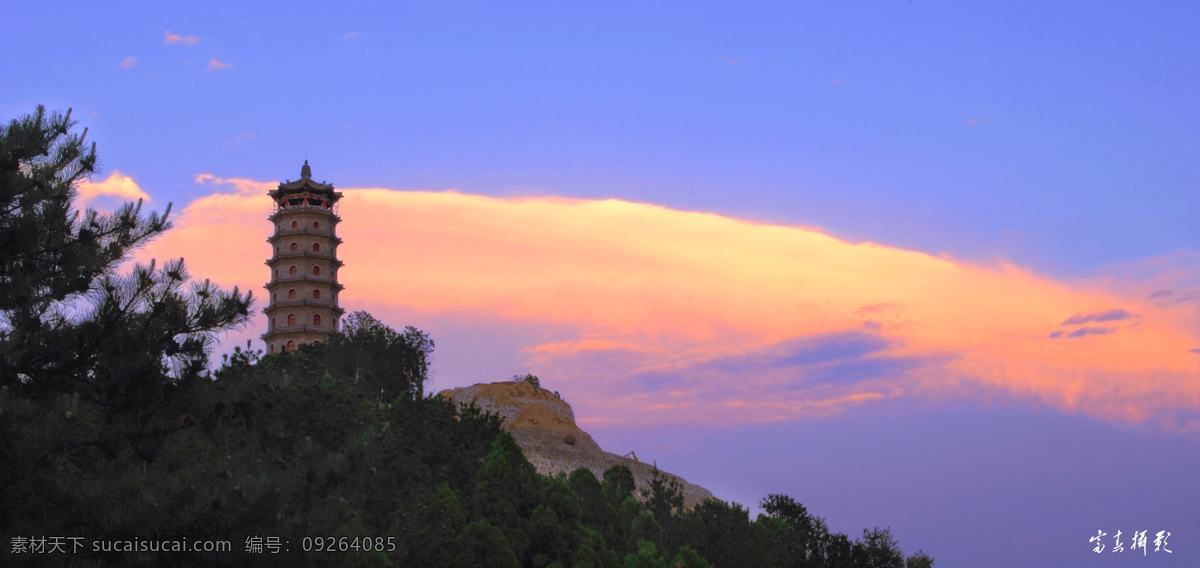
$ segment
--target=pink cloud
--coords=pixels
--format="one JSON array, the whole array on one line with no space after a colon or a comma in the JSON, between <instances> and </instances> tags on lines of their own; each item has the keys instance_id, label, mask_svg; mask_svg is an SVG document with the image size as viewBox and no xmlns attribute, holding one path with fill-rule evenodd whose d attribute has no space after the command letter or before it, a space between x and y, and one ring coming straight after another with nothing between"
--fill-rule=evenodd
<instances>
[{"instance_id":1,"label":"pink cloud","mask_svg":"<svg viewBox=\"0 0 1200 568\"><path fill-rule=\"evenodd\" d=\"M476 321L513 329L513 358L571 400L583 422L755 422L819 417L888 398L944 399L1004 396L1117 422L1184 423L1200 410L1195 358L1197 314L1191 306L1158 302L1149 295L1172 284L1156 277L1133 281L1061 282L1012 265L983 266L873 243L850 243L812 229L754 223L709 213L685 212L647 204L548 197L503 199L449 192L342 189L342 302L349 311L368 307L396 327L415 320L436 335L441 326ZM218 178L205 173L196 180L235 192L211 194L188 205L178 217L176 229L156 242L146 254L187 258L192 273L259 291L268 276L266 269L270 182ZM1112 333L1086 333L1068 341L1047 337L1068 313L1090 314L1093 306L1119 306L1138 315L1140 324ZM472 373L438 379L455 385L504 378L516 370L504 368L488 376ZM236 338L256 337L259 328Z\"/></svg>"},{"instance_id":2,"label":"pink cloud","mask_svg":"<svg viewBox=\"0 0 1200 568\"><path fill-rule=\"evenodd\" d=\"M164 31L164 42L167 44L175 44L180 43L191 46L197 45L202 39L192 35L184 36L167 31Z\"/></svg>"},{"instance_id":3,"label":"pink cloud","mask_svg":"<svg viewBox=\"0 0 1200 568\"><path fill-rule=\"evenodd\" d=\"M130 56L123 59L120 64L120 69L128 69L132 68L136 66L138 61L135 57Z\"/></svg>"},{"instance_id":4,"label":"pink cloud","mask_svg":"<svg viewBox=\"0 0 1200 568\"><path fill-rule=\"evenodd\" d=\"M257 136L248 132L242 132L233 138L224 141L222 145L229 146L240 146L253 139Z\"/></svg>"},{"instance_id":5,"label":"pink cloud","mask_svg":"<svg viewBox=\"0 0 1200 568\"><path fill-rule=\"evenodd\" d=\"M206 73L214 71L228 70L232 70L234 68L230 63L222 62L215 58L211 58L205 70Z\"/></svg>"}]
</instances>

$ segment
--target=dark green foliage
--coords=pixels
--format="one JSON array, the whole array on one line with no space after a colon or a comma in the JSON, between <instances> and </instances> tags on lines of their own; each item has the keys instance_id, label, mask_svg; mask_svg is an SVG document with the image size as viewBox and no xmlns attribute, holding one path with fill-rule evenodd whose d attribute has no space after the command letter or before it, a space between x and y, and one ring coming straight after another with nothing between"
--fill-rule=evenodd
<instances>
[{"instance_id":1,"label":"dark green foliage","mask_svg":"<svg viewBox=\"0 0 1200 568\"><path fill-rule=\"evenodd\" d=\"M856 550L865 560L865 565L874 568L905 568L905 560L902 552L888 529L875 528L871 530L864 530L862 539L856 545Z\"/></svg>"},{"instance_id":2,"label":"dark green foliage","mask_svg":"<svg viewBox=\"0 0 1200 568\"><path fill-rule=\"evenodd\" d=\"M511 380L515 382L525 382L540 388L540 379L535 375L526 373L526 375L514 375Z\"/></svg>"},{"instance_id":3,"label":"dark green foliage","mask_svg":"<svg viewBox=\"0 0 1200 568\"><path fill-rule=\"evenodd\" d=\"M707 560L717 566L764 566L766 558L765 551L758 543L758 535L746 509L739 504L710 499L698 505L678 520L678 529L674 544L690 546Z\"/></svg>"},{"instance_id":4,"label":"dark green foliage","mask_svg":"<svg viewBox=\"0 0 1200 568\"><path fill-rule=\"evenodd\" d=\"M669 565L670 568L710 568L710 564L694 550L687 546L683 546L671 561Z\"/></svg>"},{"instance_id":5,"label":"dark green foliage","mask_svg":"<svg viewBox=\"0 0 1200 568\"><path fill-rule=\"evenodd\" d=\"M626 556L623 564L624 568L667 568L668 564L663 550L653 542L645 540L639 540L635 551Z\"/></svg>"},{"instance_id":6,"label":"dark green foliage","mask_svg":"<svg viewBox=\"0 0 1200 568\"><path fill-rule=\"evenodd\" d=\"M933 564L933 558L929 556L919 549L918 552L907 558L905 562L905 568L932 568Z\"/></svg>"},{"instance_id":7,"label":"dark green foliage","mask_svg":"<svg viewBox=\"0 0 1200 568\"><path fill-rule=\"evenodd\" d=\"M328 342L334 348L325 352L332 355L324 364L336 374L353 378L353 383L362 390L379 394L379 399L386 401L401 395L418 398L423 396L424 383L427 379L427 361L434 348L434 343L427 334L410 326L400 334L366 312L360 311L351 314L346 318L338 332L331 335Z\"/></svg>"},{"instance_id":8,"label":"dark green foliage","mask_svg":"<svg viewBox=\"0 0 1200 568\"><path fill-rule=\"evenodd\" d=\"M673 478L660 475L656 467L652 472L652 478L647 489L641 492L645 507L662 532L662 539L671 540L675 520L683 508L684 500L680 484Z\"/></svg>"},{"instance_id":9,"label":"dark green foliage","mask_svg":"<svg viewBox=\"0 0 1200 568\"><path fill-rule=\"evenodd\" d=\"M491 566L499 568L517 568L521 566L509 542L501 530L491 525L487 519L482 519L469 524L456 541L457 552L450 566L468 568Z\"/></svg>"}]
</instances>

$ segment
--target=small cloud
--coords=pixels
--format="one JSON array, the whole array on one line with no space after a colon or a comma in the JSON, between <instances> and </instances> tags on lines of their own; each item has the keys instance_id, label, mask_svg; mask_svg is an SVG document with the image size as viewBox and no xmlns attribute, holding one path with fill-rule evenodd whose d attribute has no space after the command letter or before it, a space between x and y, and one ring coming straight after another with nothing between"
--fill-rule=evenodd
<instances>
[{"instance_id":1,"label":"small cloud","mask_svg":"<svg viewBox=\"0 0 1200 568\"><path fill-rule=\"evenodd\" d=\"M1194 300L1200 295L1200 291L1178 292L1173 289L1162 289L1149 294L1149 298L1155 301L1156 306L1160 307L1164 307L1186 303Z\"/></svg>"},{"instance_id":2,"label":"small cloud","mask_svg":"<svg viewBox=\"0 0 1200 568\"><path fill-rule=\"evenodd\" d=\"M115 202L120 203L138 200L150 201L150 196L142 190L132 178L114 170L107 178L100 182L87 181L81 184L79 190L79 204L81 208L89 206L98 199L107 198L116 198Z\"/></svg>"},{"instance_id":3,"label":"small cloud","mask_svg":"<svg viewBox=\"0 0 1200 568\"><path fill-rule=\"evenodd\" d=\"M224 141L222 145L229 146L240 146L252 139L256 138L256 135L248 132L242 132L233 138Z\"/></svg>"},{"instance_id":4,"label":"small cloud","mask_svg":"<svg viewBox=\"0 0 1200 568\"><path fill-rule=\"evenodd\" d=\"M215 58L211 58L208 65L205 70L206 74L213 71L228 70L233 70L234 68L230 63L222 62Z\"/></svg>"},{"instance_id":5,"label":"small cloud","mask_svg":"<svg viewBox=\"0 0 1200 568\"><path fill-rule=\"evenodd\" d=\"M969 127L976 126L984 122L989 121L994 119L996 117L993 115L983 115L973 118L969 119L965 122L965 126Z\"/></svg>"},{"instance_id":6,"label":"small cloud","mask_svg":"<svg viewBox=\"0 0 1200 568\"><path fill-rule=\"evenodd\" d=\"M1090 327L1083 327L1075 330L1066 336L1069 338L1074 338L1083 337L1089 335L1104 335L1114 333L1118 330L1113 327L1104 327L1092 326Z\"/></svg>"},{"instance_id":7,"label":"small cloud","mask_svg":"<svg viewBox=\"0 0 1200 568\"><path fill-rule=\"evenodd\" d=\"M835 86L839 86L844 84L844 79L840 78L837 78L833 80L832 84Z\"/></svg>"},{"instance_id":8,"label":"small cloud","mask_svg":"<svg viewBox=\"0 0 1200 568\"><path fill-rule=\"evenodd\" d=\"M726 65L733 66L739 66L743 61L740 59L728 56L723 57L723 61Z\"/></svg>"},{"instance_id":9,"label":"small cloud","mask_svg":"<svg viewBox=\"0 0 1200 568\"><path fill-rule=\"evenodd\" d=\"M1058 338L1062 336L1065 332L1061 330L1059 330L1051 333L1049 336L1052 339Z\"/></svg>"},{"instance_id":10,"label":"small cloud","mask_svg":"<svg viewBox=\"0 0 1200 568\"><path fill-rule=\"evenodd\" d=\"M1200 354L1200 348L1195 348L1188 351L1192 353L1196 353Z\"/></svg>"},{"instance_id":11,"label":"small cloud","mask_svg":"<svg viewBox=\"0 0 1200 568\"><path fill-rule=\"evenodd\" d=\"M268 182L259 182L242 178L223 178L207 173L200 173L193 179L198 184L203 185L232 186L238 195L256 198L275 188L275 184Z\"/></svg>"},{"instance_id":12,"label":"small cloud","mask_svg":"<svg viewBox=\"0 0 1200 568\"><path fill-rule=\"evenodd\" d=\"M356 32L346 32L342 37L342 39L347 40L353 40L359 38L361 35Z\"/></svg>"},{"instance_id":13,"label":"small cloud","mask_svg":"<svg viewBox=\"0 0 1200 568\"><path fill-rule=\"evenodd\" d=\"M174 34L169 31L164 31L164 42L167 44L173 44L180 43L191 46L197 45L202 39L192 35L184 36L178 34Z\"/></svg>"},{"instance_id":14,"label":"small cloud","mask_svg":"<svg viewBox=\"0 0 1200 568\"><path fill-rule=\"evenodd\" d=\"M1072 325L1079 325L1092 322L1118 321L1132 318L1134 314L1122 309L1112 309L1106 311L1096 312L1092 312L1088 314L1076 314L1064 321L1061 325L1065 326Z\"/></svg>"},{"instance_id":15,"label":"small cloud","mask_svg":"<svg viewBox=\"0 0 1200 568\"><path fill-rule=\"evenodd\" d=\"M120 63L120 69L129 69L135 67L139 61L134 57L130 56L123 59Z\"/></svg>"}]
</instances>

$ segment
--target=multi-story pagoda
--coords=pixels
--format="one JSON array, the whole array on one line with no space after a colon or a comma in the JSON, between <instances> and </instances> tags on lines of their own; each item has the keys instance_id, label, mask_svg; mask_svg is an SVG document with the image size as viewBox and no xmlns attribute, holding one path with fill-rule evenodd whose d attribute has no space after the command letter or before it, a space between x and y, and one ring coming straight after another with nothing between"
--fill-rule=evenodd
<instances>
[{"instance_id":1,"label":"multi-story pagoda","mask_svg":"<svg viewBox=\"0 0 1200 568\"><path fill-rule=\"evenodd\" d=\"M274 212L268 219L274 224L274 234L267 240L273 248L273 255L266 263L271 271L271 280L266 286L269 302L264 311L268 319L268 330L262 337L269 353L296 349L299 345L323 341L338 328L340 318L344 311L338 304L338 295L343 287L337 282L337 271L343 264L336 257L337 246L343 241L334 234L339 220L337 204L343 193L334 191L333 185L313 181L307 159L302 167L300 180L283 182L269 194L274 202Z\"/></svg>"}]
</instances>

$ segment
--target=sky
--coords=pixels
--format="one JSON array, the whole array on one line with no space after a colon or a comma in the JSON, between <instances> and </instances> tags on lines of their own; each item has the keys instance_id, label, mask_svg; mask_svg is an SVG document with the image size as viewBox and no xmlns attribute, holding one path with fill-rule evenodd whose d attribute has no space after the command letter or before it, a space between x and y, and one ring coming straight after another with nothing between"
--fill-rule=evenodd
<instances>
[{"instance_id":1,"label":"sky","mask_svg":"<svg viewBox=\"0 0 1200 568\"><path fill-rule=\"evenodd\" d=\"M752 510L769 493L787 493L851 537L872 526L889 527L907 553L923 548L942 566L1184 566L1200 559L1200 159L1200 7L1187 3L911 2L724 3L442 2L355 3L332 10L318 4L172 3L19 3L2 9L11 23L0 43L11 56L0 61L0 119L8 121L41 105L71 113L97 147L102 168L81 191L81 204L104 209L138 197L157 211L171 204L174 229L137 254L139 259L184 257L193 276L264 296L271 188L298 177L302 162L341 191L342 307L370 312L394 327L417 325L436 341L431 387L438 390L533 373L572 404L580 423L608 452L637 454ZM222 337L221 351L258 340L266 324L260 312L246 328ZM1130 549L1136 531L1148 531L1147 554ZM1164 550L1154 551L1158 531L1171 532ZM1118 529L1125 551L1112 552Z\"/></svg>"}]
</instances>

